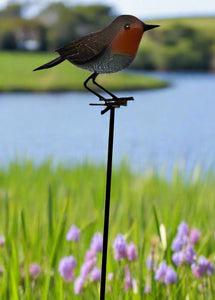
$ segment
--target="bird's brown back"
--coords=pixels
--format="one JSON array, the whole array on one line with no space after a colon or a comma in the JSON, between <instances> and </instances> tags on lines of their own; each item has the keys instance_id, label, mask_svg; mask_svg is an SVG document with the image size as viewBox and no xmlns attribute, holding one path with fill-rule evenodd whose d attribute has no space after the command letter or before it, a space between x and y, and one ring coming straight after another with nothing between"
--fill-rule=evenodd
<instances>
[{"instance_id":1,"label":"bird's brown back","mask_svg":"<svg viewBox=\"0 0 215 300\"><path fill-rule=\"evenodd\" d=\"M105 28L99 31L91 33L61 48L56 50L62 58L67 59L74 64L79 65L83 64L95 58L110 46L111 42L119 31L122 25L126 22L131 22L136 17L124 15L117 18L110 24Z\"/></svg>"}]
</instances>

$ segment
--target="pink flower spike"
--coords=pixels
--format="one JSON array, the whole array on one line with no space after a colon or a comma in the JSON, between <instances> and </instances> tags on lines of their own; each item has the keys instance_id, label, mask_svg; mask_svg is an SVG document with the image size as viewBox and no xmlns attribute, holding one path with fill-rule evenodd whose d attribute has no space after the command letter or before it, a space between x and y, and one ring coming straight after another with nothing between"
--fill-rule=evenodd
<instances>
[{"instance_id":1,"label":"pink flower spike","mask_svg":"<svg viewBox=\"0 0 215 300\"><path fill-rule=\"evenodd\" d=\"M199 242L199 241L201 234L199 230L197 229L193 229L190 233L190 241L192 245L194 245Z\"/></svg>"},{"instance_id":2,"label":"pink flower spike","mask_svg":"<svg viewBox=\"0 0 215 300\"><path fill-rule=\"evenodd\" d=\"M29 273L31 278L36 279L38 276L40 272L40 266L36 263L31 263L29 266Z\"/></svg>"},{"instance_id":3,"label":"pink flower spike","mask_svg":"<svg viewBox=\"0 0 215 300\"><path fill-rule=\"evenodd\" d=\"M65 257L60 260L58 270L60 274L64 279L66 281L73 281L74 279L74 269L76 266L76 261L74 257L72 256L67 256L69 257Z\"/></svg>"},{"instance_id":4,"label":"pink flower spike","mask_svg":"<svg viewBox=\"0 0 215 300\"><path fill-rule=\"evenodd\" d=\"M78 242L80 238L80 233L81 233L77 226L76 225L72 225L69 230L66 236L66 239L69 241L73 241Z\"/></svg>"},{"instance_id":5,"label":"pink flower spike","mask_svg":"<svg viewBox=\"0 0 215 300\"><path fill-rule=\"evenodd\" d=\"M0 236L0 246L4 246L5 244L5 237L4 236Z\"/></svg>"},{"instance_id":6,"label":"pink flower spike","mask_svg":"<svg viewBox=\"0 0 215 300\"><path fill-rule=\"evenodd\" d=\"M95 257L94 259L92 259L84 263L81 268L81 274L82 278L84 278L85 279L95 266L96 262L96 261Z\"/></svg>"},{"instance_id":7,"label":"pink flower spike","mask_svg":"<svg viewBox=\"0 0 215 300\"><path fill-rule=\"evenodd\" d=\"M109 273L107 277L108 282L109 281L112 281L114 277L114 274L113 273Z\"/></svg>"},{"instance_id":8,"label":"pink flower spike","mask_svg":"<svg viewBox=\"0 0 215 300\"><path fill-rule=\"evenodd\" d=\"M103 237L101 233L95 233L92 239L91 245L91 249L95 251L96 253L98 252L102 252L103 244Z\"/></svg>"},{"instance_id":9,"label":"pink flower spike","mask_svg":"<svg viewBox=\"0 0 215 300\"><path fill-rule=\"evenodd\" d=\"M115 260L119 261L125 258L127 254L127 244L125 240L123 235L122 234L118 234L115 239L113 246L114 250L114 256Z\"/></svg>"},{"instance_id":10,"label":"pink flower spike","mask_svg":"<svg viewBox=\"0 0 215 300\"><path fill-rule=\"evenodd\" d=\"M101 279L101 270L96 267L91 271L91 273L90 280L93 281L100 281Z\"/></svg>"},{"instance_id":11,"label":"pink flower spike","mask_svg":"<svg viewBox=\"0 0 215 300\"><path fill-rule=\"evenodd\" d=\"M96 258L96 251L93 249L91 249L87 251L85 255L85 262L86 262L92 259Z\"/></svg>"},{"instance_id":12,"label":"pink flower spike","mask_svg":"<svg viewBox=\"0 0 215 300\"><path fill-rule=\"evenodd\" d=\"M80 295L82 294L82 290L84 286L85 280L82 276L80 276L77 278L76 279L74 283L74 294L76 295Z\"/></svg>"},{"instance_id":13,"label":"pink flower spike","mask_svg":"<svg viewBox=\"0 0 215 300\"><path fill-rule=\"evenodd\" d=\"M146 285L145 288L144 292L146 293L144 294L148 294L152 291L151 290L150 286Z\"/></svg>"},{"instance_id":14,"label":"pink flower spike","mask_svg":"<svg viewBox=\"0 0 215 300\"><path fill-rule=\"evenodd\" d=\"M135 245L133 242L131 243L127 246L127 255L128 261L133 261L137 259L137 250Z\"/></svg>"},{"instance_id":15,"label":"pink flower spike","mask_svg":"<svg viewBox=\"0 0 215 300\"><path fill-rule=\"evenodd\" d=\"M125 278L124 282L125 290L126 292L130 290L132 286L132 280L129 268L128 266L125 266Z\"/></svg>"}]
</instances>

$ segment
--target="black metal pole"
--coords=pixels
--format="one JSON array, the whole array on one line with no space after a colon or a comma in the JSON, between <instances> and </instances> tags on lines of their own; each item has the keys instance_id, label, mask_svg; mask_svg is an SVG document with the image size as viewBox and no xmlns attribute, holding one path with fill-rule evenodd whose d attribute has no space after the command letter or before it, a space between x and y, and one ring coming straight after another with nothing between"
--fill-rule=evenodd
<instances>
[{"instance_id":1,"label":"black metal pole","mask_svg":"<svg viewBox=\"0 0 215 300\"><path fill-rule=\"evenodd\" d=\"M110 111L109 132L108 153L107 163L106 184L105 208L104 217L103 239L103 243L102 264L101 278L100 295L100 300L105 300L106 275L107 256L108 240L109 220L110 202L111 184L112 166L113 144L114 130L114 126L115 108L111 107Z\"/></svg>"}]
</instances>

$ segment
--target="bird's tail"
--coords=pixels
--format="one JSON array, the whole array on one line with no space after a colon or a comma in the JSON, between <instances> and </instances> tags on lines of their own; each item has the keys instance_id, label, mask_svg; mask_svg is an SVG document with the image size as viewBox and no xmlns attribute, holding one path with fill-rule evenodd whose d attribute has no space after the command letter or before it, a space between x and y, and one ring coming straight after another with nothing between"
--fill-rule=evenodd
<instances>
[{"instance_id":1,"label":"bird's tail","mask_svg":"<svg viewBox=\"0 0 215 300\"><path fill-rule=\"evenodd\" d=\"M58 57L55 59L39 67L34 69L33 71L41 70L42 69L47 69L53 67L57 65L65 60L65 58L63 58L59 56L60 57Z\"/></svg>"}]
</instances>

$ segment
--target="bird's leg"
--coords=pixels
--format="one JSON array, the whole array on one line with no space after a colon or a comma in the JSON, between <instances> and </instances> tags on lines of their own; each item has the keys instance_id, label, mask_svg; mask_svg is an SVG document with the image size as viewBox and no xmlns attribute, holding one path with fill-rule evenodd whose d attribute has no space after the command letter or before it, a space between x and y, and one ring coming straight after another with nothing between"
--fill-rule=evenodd
<instances>
[{"instance_id":1,"label":"bird's leg","mask_svg":"<svg viewBox=\"0 0 215 300\"><path fill-rule=\"evenodd\" d=\"M91 78L93 81L93 79L95 75L96 74L97 77L97 74L96 73L93 73L85 80L84 85L84 87L99 98L99 100L105 100L103 96L102 96L98 93L93 90L87 86L87 84Z\"/></svg>"},{"instance_id":2,"label":"bird's leg","mask_svg":"<svg viewBox=\"0 0 215 300\"><path fill-rule=\"evenodd\" d=\"M114 99L118 99L119 98L105 88L96 82L95 80L98 75L97 73L93 73L92 76L92 82L97 86L108 94Z\"/></svg>"}]
</instances>

